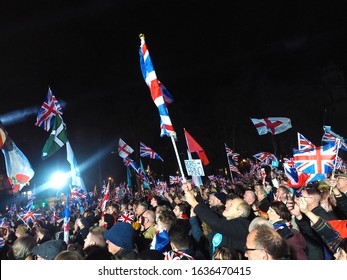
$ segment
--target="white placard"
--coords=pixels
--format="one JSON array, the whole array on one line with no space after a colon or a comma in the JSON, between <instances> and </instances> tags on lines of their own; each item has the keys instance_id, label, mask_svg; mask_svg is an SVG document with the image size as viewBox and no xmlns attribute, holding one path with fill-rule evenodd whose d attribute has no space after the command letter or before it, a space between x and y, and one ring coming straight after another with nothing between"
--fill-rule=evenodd
<instances>
[{"instance_id":1,"label":"white placard","mask_svg":"<svg viewBox=\"0 0 347 280\"><path fill-rule=\"evenodd\" d=\"M193 160L184 160L188 176L205 176L203 167L202 163L200 159L195 159Z\"/></svg>"}]
</instances>

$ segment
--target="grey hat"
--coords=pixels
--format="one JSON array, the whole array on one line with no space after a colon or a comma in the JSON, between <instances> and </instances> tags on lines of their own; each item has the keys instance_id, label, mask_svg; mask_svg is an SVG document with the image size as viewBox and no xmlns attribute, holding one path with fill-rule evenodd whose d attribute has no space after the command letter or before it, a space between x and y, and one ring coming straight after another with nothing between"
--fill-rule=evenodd
<instances>
[{"instance_id":1,"label":"grey hat","mask_svg":"<svg viewBox=\"0 0 347 280\"><path fill-rule=\"evenodd\" d=\"M32 253L37 255L47 260L52 260L61 252L67 249L67 247L66 243L62 240L49 240L37 246L36 246L32 249Z\"/></svg>"}]
</instances>

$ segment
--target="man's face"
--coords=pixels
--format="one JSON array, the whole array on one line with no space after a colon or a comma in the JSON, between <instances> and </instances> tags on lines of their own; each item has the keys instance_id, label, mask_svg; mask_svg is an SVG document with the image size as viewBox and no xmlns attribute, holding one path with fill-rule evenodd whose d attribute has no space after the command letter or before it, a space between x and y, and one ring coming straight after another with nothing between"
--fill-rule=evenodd
<instances>
[{"instance_id":1,"label":"man's face","mask_svg":"<svg viewBox=\"0 0 347 280\"><path fill-rule=\"evenodd\" d=\"M246 240L245 257L246 257L250 260L263 260L264 258L264 250L260 249L257 248L257 245L255 241L256 232L255 231L251 231L248 235Z\"/></svg>"},{"instance_id":2,"label":"man's face","mask_svg":"<svg viewBox=\"0 0 347 280\"><path fill-rule=\"evenodd\" d=\"M340 176L336 178L337 182L336 187L342 192L346 192L347 190L347 178Z\"/></svg>"}]
</instances>

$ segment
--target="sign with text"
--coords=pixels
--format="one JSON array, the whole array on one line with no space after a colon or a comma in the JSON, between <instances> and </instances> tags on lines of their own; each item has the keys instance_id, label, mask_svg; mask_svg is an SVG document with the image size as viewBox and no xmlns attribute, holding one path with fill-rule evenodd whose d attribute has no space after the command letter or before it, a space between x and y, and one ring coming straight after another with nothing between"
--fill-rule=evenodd
<instances>
[{"instance_id":1,"label":"sign with text","mask_svg":"<svg viewBox=\"0 0 347 280\"><path fill-rule=\"evenodd\" d=\"M205 176L203 167L202 163L200 159L195 159L193 160L184 160L188 176Z\"/></svg>"}]
</instances>

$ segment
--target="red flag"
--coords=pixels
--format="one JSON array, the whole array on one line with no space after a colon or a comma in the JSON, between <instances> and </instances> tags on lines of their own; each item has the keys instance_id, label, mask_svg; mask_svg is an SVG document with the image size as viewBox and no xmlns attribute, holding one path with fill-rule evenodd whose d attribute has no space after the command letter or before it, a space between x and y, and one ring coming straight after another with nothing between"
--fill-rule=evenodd
<instances>
[{"instance_id":1,"label":"red flag","mask_svg":"<svg viewBox=\"0 0 347 280\"><path fill-rule=\"evenodd\" d=\"M208 165L209 163L209 161L204 151L201 146L197 143L189 133L184 129L184 131L188 148L191 153L194 152L196 152L201 160L203 165Z\"/></svg>"}]
</instances>

